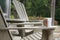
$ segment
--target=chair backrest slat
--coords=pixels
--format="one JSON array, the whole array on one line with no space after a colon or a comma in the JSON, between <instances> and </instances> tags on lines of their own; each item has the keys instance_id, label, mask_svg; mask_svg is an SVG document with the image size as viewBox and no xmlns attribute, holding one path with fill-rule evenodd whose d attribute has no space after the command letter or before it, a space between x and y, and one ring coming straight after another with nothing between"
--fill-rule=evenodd
<instances>
[{"instance_id":1,"label":"chair backrest slat","mask_svg":"<svg viewBox=\"0 0 60 40\"><path fill-rule=\"evenodd\" d=\"M13 0L13 3L16 9L20 19L24 20L25 21L26 20L27 22L28 18L25 8L23 4L16 0Z\"/></svg>"}]
</instances>

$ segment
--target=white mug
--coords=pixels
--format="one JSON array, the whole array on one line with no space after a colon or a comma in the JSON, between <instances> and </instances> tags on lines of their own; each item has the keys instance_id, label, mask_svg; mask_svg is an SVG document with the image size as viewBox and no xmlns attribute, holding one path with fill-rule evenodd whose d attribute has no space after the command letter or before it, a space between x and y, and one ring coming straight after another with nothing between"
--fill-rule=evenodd
<instances>
[{"instance_id":1,"label":"white mug","mask_svg":"<svg viewBox=\"0 0 60 40\"><path fill-rule=\"evenodd\" d=\"M52 18L46 18L44 19L46 23L45 24L44 26L51 27L52 25Z\"/></svg>"}]
</instances>

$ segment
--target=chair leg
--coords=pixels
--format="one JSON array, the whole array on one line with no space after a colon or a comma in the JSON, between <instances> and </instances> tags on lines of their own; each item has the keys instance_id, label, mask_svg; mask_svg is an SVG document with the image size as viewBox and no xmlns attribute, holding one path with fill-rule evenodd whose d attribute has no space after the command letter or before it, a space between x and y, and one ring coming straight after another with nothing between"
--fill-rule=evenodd
<instances>
[{"instance_id":1,"label":"chair leg","mask_svg":"<svg viewBox=\"0 0 60 40\"><path fill-rule=\"evenodd\" d=\"M53 40L53 30L42 30L42 40Z\"/></svg>"}]
</instances>

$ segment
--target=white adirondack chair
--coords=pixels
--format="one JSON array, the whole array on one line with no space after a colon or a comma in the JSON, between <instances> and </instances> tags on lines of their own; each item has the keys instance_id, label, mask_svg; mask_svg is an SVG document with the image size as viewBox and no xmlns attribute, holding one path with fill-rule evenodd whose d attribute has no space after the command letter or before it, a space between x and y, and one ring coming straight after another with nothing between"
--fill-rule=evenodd
<instances>
[{"instance_id":1,"label":"white adirondack chair","mask_svg":"<svg viewBox=\"0 0 60 40\"><path fill-rule=\"evenodd\" d=\"M55 40L53 38L53 30L56 28L52 27L28 27L30 28L26 27L17 27L13 28L15 27L11 28L13 27L8 28L6 21L2 13L1 8L0 11L0 40ZM32 34L28 36L21 38L21 39L17 37L13 37L10 32L9 30L16 30L17 29L40 29L44 31L42 31L43 35L42 33L42 39L41 38L41 33L39 32L38 32L34 34ZM16 26L16 24L25 25L23 24L27 25L25 24L29 25L28 24L32 25L29 23L15 23ZM34 24L33 22L32 24ZM36 22L35 24L37 24ZM47 34L46 35L46 33L47 33Z\"/></svg>"},{"instance_id":2,"label":"white adirondack chair","mask_svg":"<svg viewBox=\"0 0 60 40\"><path fill-rule=\"evenodd\" d=\"M23 4L23 3L20 2L16 0L13 0L13 3L15 7L20 19L25 21L29 21L25 8ZM33 27L33 25L24 25L24 27ZM34 30L25 30L26 33L27 31L27 33L32 31ZM40 23L43 24L43 22Z\"/></svg>"},{"instance_id":3,"label":"white adirondack chair","mask_svg":"<svg viewBox=\"0 0 60 40\"><path fill-rule=\"evenodd\" d=\"M41 35L40 32L33 34L30 35L26 37L20 38L19 36L15 37L17 36L12 36L12 35L8 29L7 31L8 28L7 23L5 19L1 10L0 8L0 40L37 40L41 39ZM3 37L3 38L2 39L2 37ZM31 39L31 37L32 37L32 38Z\"/></svg>"}]
</instances>

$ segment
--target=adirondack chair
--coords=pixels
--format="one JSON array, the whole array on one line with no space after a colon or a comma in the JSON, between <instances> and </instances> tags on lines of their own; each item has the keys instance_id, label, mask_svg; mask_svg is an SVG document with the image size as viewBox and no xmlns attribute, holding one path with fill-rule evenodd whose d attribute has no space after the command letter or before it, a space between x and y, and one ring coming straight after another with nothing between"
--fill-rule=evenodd
<instances>
[{"instance_id":1,"label":"adirondack chair","mask_svg":"<svg viewBox=\"0 0 60 40\"><path fill-rule=\"evenodd\" d=\"M40 36L41 38L41 34L39 32L34 34L32 34L26 37L22 38L21 38L18 36L16 36L12 37L12 35L9 30L9 28L8 30L4 28L8 28L7 24L5 19L2 13L2 10L0 8L0 40L35 40L33 39L37 40L41 39ZM2 39L2 37L3 37L3 38ZM32 38L31 39L31 37L32 37ZM36 38L35 39L35 37L36 37Z\"/></svg>"},{"instance_id":2,"label":"adirondack chair","mask_svg":"<svg viewBox=\"0 0 60 40\"><path fill-rule=\"evenodd\" d=\"M23 4L23 3L20 2L16 0L13 0L13 3L15 7L20 19L25 21L29 21L25 8ZM33 33L33 30L25 30L26 34L30 34ZM24 27L33 27L33 25L24 25ZM40 23L43 25L43 22Z\"/></svg>"},{"instance_id":3,"label":"adirondack chair","mask_svg":"<svg viewBox=\"0 0 60 40\"><path fill-rule=\"evenodd\" d=\"M30 35L22 38L20 39L19 39L16 37L14 38L11 34L9 30L10 30L14 29L12 30L20 29L25 29L23 30L28 29L41 29L43 34L42 35L42 40L53 40L53 30L56 28L52 27L28 27L30 28L26 27L14 27L16 28L12 27L8 28L6 21L2 13L2 10L0 8L0 40L39 40L41 39L41 35L40 37L41 33L40 32L33 34ZM34 24L38 24L36 23L30 23L32 24L28 23L13 23L16 25L17 24L22 25L26 25L31 24L29 25Z\"/></svg>"}]
</instances>

